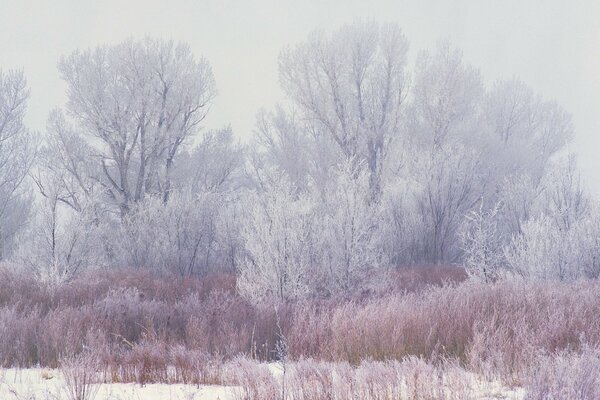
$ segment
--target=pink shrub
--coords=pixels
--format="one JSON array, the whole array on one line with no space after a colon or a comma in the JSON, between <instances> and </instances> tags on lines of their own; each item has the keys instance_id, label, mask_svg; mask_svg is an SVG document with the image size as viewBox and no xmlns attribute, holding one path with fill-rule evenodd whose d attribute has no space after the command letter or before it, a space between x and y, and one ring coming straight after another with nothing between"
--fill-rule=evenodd
<instances>
[{"instance_id":1,"label":"pink shrub","mask_svg":"<svg viewBox=\"0 0 600 400\"><path fill-rule=\"evenodd\" d=\"M345 362L332 363L309 360L301 360L288 365L289 373L284 377L280 375L275 376L264 366L248 360L238 361L235 365L235 373L236 379L233 383L239 386L236 399L324 400L352 400L356 399L367 400L467 400L477 398L475 383L468 373L451 363L442 363L438 367L414 356L402 361L375 362L367 361L354 368Z\"/></svg>"},{"instance_id":2,"label":"pink shrub","mask_svg":"<svg viewBox=\"0 0 600 400\"><path fill-rule=\"evenodd\" d=\"M284 334L291 361L309 358L325 361L346 362L356 366L367 360L380 361L403 360L413 356L436 364L454 358L463 366L488 378L500 378L512 384L522 384L542 351L549 354L564 351L579 352L584 345L600 348L600 297L600 281L586 281L567 283L530 283L505 281L489 284L466 282L457 285L433 286L410 293L391 292L377 297L352 300L310 300L278 306L253 307L228 287L232 282L227 278L211 277L208 283L196 278L180 279L181 289L177 290L177 284L148 273L118 271L75 280L52 291L39 290L24 276L4 273L11 284L0 281L0 363L4 366L58 366L61 358L91 350L107 365L106 378L121 381L214 381L219 379L214 360L228 361L242 355L267 362L276 359L276 345ZM305 374L317 374L317 370L307 370Z\"/></svg>"},{"instance_id":3,"label":"pink shrub","mask_svg":"<svg viewBox=\"0 0 600 400\"><path fill-rule=\"evenodd\" d=\"M581 354L562 353L552 356L544 356L539 359L536 368L533 369L526 385L527 391L526 400L559 400L563 399L576 400L595 400L600 398L600 352L596 350L586 348Z\"/></svg>"}]
</instances>

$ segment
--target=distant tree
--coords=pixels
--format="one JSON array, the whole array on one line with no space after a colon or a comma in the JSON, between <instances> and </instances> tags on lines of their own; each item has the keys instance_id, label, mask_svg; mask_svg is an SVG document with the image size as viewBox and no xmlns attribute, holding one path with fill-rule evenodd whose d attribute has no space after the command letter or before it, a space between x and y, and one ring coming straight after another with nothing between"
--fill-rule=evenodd
<instances>
[{"instance_id":1,"label":"distant tree","mask_svg":"<svg viewBox=\"0 0 600 400\"><path fill-rule=\"evenodd\" d=\"M571 116L554 102L545 100L534 94L533 90L520 81L514 79L509 81L497 81L486 95L485 104L485 118L488 134L481 136L480 143L491 170L491 177L501 180L507 176L528 174L533 183L537 184L543 175L552 157L573 138L573 126L571 120Z\"/></svg>"},{"instance_id":2,"label":"distant tree","mask_svg":"<svg viewBox=\"0 0 600 400\"><path fill-rule=\"evenodd\" d=\"M47 134L44 144L39 150L37 159L31 175L36 186L42 197L37 204L34 220L25 236L26 240L19 247L16 257L18 261L30 269L39 280L48 285L53 286L69 280L87 268L105 265L112 256L107 238L116 236L114 211L103 188L94 178L94 171L99 171L100 166L95 163L93 149L59 111L55 110L50 115L47 125Z\"/></svg>"},{"instance_id":3,"label":"distant tree","mask_svg":"<svg viewBox=\"0 0 600 400\"><path fill-rule=\"evenodd\" d=\"M446 43L442 43L433 54L426 52L420 53L416 66L414 86L412 92L412 99L409 128L414 140L421 144L424 149L434 152L444 149L447 144L458 143L465 145L470 143L479 129L480 104L484 93L481 78L479 72L469 65L463 63L461 51L452 48Z\"/></svg>"},{"instance_id":4,"label":"distant tree","mask_svg":"<svg viewBox=\"0 0 600 400\"><path fill-rule=\"evenodd\" d=\"M421 160L418 175L423 180L421 189L416 194L423 238L422 260L433 263L450 262L456 261L459 255L458 248L458 230L465 216L474 206L481 195L483 182L480 178L481 159L475 151L456 144L451 147L447 145L444 150L440 150Z\"/></svg>"},{"instance_id":5,"label":"distant tree","mask_svg":"<svg viewBox=\"0 0 600 400\"><path fill-rule=\"evenodd\" d=\"M57 196L49 195L42 200L35 217L26 233L22 236L23 242L19 245L13 258L23 266L28 269L39 282L50 287L54 287L68 281L86 269L92 267L100 267L105 265L105 256L103 242L99 240L101 236L101 230L106 228L96 224L93 206L83 208L81 212L64 212L61 207Z\"/></svg>"},{"instance_id":6,"label":"distant tree","mask_svg":"<svg viewBox=\"0 0 600 400\"><path fill-rule=\"evenodd\" d=\"M420 187L416 190L417 208L421 224L419 234L422 238L414 244L422 247L417 261L438 263L456 261L459 254L458 243L458 229L464 217L472 208L485 190L480 152L475 140L476 134L481 127L479 106L484 92L479 72L470 66L463 63L461 52L442 43L433 54L425 52L420 55L416 64L415 81L408 113L408 129L411 148L417 159L405 173L411 174Z\"/></svg>"},{"instance_id":7,"label":"distant tree","mask_svg":"<svg viewBox=\"0 0 600 400\"><path fill-rule=\"evenodd\" d=\"M188 151L182 152L173 170L173 184L179 188L186 187L195 192L228 193L233 192L245 184L242 177L245 158L245 148L238 143L231 128L226 127L221 129L208 131L201 135L199 142Z\"/></svg>"},{"instance_id":8,"label":"distant tree","mask_svg":"<svg viewBox=\"0 0 600 400\"><path fill-rule=\"evenodd\" d=\"M326 171L318 171L319 166L326 165L326 161L322 163L319 162L320 154L317 148L312 146L311 139L293 113L286 113L282 107L278 106L272 113L262 109L257 116L257 127L253 145L252 164L253 169L251 175L257 187L263 186L269 182L274 171L279 171L273 175L277 178L277 173L285 173L293 186L300 191L308 190L309 180L317 178L317 174L322 173L326 175Z\"/></svg>"},{"instance_id":9,"label":"distant tree","mask_svg":"<svg viewBox=\"0 0 600 400\"><path fill-rule=\"evenodd\" d=\"M280 77L283 89L309 123L309 129L317 136L324 135L330 143L336 146L342 159L359 161L363 160L367 163L372 195L379 196L381 189L381 176L388 143L399 133L403 107L407 94L407 80L405 69L408 44L397 25L381 25L374 23L353 23L329 35L315 33L305 42L283 52L279 61Z\"/></svg>"},{"instance_id":10,"label":"distant tree","mask_svg":"<svg viewBox=\"0 0 600 400\"><path fill-rule=\"evenodd\" d=\"M522 224L526 221L539 215L541 198L544 190L539 180L535 180L528 174L522 173L504 177L498 187L499 199L502 202L503 206L498 215L502 230L507 237L522 232Z\"/></svg>"}]
</instances>

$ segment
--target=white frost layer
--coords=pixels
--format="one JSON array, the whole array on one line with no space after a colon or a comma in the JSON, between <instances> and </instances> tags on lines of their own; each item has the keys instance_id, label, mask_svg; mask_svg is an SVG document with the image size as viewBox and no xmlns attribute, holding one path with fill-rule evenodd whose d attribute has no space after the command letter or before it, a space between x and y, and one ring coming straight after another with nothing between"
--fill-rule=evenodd
<instances>
[{"instance_id":1,"label":"white frost layer","mask_svg":"<svg viewBox=\"0 0 600 400\"><path fill-rule=\"evenodd\" d=\"M149 384L142 386L135 384L112 383L114 384L101 384L95 400L232 400L237 387L213 386L201 386L178 384ZM67 399L64 382L60 371L45 369L0 369L0 400L63 400ZM474 387L478 393L477 397L482 400L489 400L493 399L520 400L524 399L525 393L523 389L509 389L498 382L486 382L473 375ZM266 365L276 378L281 379L282 375L282 370L280 365L276 363Z\"/></svg>"},{"instance_id":2,"label":"white frost layer","mask_svg":"<svg viewBox=\"0 0 600 400\"><path fill-rule=\"evenodd\" d=\"M221 386L201 386L177 384L147 384L147 385L115 383L116 384L101 384L95 400L225 400L231 399L234 388ZM54 370L38 369L9 369L0 371L0 400L62 400L67 399L63 381L60 372Z\"/></svg>"}]
</instances>

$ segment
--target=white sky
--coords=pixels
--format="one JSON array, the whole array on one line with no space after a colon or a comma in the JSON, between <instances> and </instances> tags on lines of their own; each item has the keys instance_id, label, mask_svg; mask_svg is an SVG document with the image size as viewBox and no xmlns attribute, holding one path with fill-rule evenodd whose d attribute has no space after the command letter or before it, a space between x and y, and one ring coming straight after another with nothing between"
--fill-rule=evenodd
<instances>
[{"instance_id":1,"label":"white sky","mask_svg":"<svg viewBox=\"0 0 600 400\"><path fill-rule=\"evenodd\" d=\"M592 0L569 1L479 0L466 1L400 0L270 0L266 1L202 0L97 0L58 0L52 1L0 0L0 68L24 68L32 92L27 119L29 127L42 131L49 111L65 102L65 89L56 69L58 58L76 49L117 42L129 37L156 36L189 42L196 55L203 55L211 63L216 78L219 95L205 124L207 128L216 128L229 123L240 137L249 137L254 127L255 115L260 107L270 107L281 98L277 73L277 57L282 48L302 40L315 28L332 29L357 19L398 22L410 42L412 58L420 50L434 47L440 39L446 39L463 50L465 60L480 69L486 81L517 76L547 98L554 98L573 115L576 128L576 140L571 150L578 153L584 179L596 193L600 194L600 11L600 2Z\"/></svg>"}]
</instances>

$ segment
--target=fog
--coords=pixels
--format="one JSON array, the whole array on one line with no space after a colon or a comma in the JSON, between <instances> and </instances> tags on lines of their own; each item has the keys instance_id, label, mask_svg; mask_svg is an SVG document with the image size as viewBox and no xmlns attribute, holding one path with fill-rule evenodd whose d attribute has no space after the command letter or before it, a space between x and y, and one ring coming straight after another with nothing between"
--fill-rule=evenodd
<instances>
[{"instance_id":1,"label":"fog","mask_svg":"<svg viewBox=\"0 0 600 400\"><path fill-rule=\"evenodd\" d=\"M0 398L93 400L173 397L238 400L411 399L600 399L600 190L598 146L600 99L600 6L591 1L569 4L556 1L233 1L74 1L0 4L0 370Z\"/></svg>"},{"instance_id":2,"label":"fog","mask_svg":"<svg viewBox=\"0 0 600 400\"><path fill-rule=\"evenodd\" d=\"M330 30L358 19L397 22L409 40L411 65L420 50L434 48L438 41L447 40L464 52L464 60L478 68L488 85L496 79L518 77L547 98L554 99L573 115L576 135L570 151L577 152L583 176L593 193L600 193L600 157L595 153L600 144L600 38L600 3L588 0L575 3L560 1L404 1L252 1L118 1L86 2L61 0L52 2L35 1L3 2L0 11L0 50L2 68L23 68L31 91L26 123L34 129L44 131L48 112L66 102L65 87L56 68L59 58L75 50L116 43L128 38L139 38L148 35L189 42L195 55L204 55L212 65L219 93L204 124L209 129L231 124L235 135L248 139L255 128L255 116L260 107L270 108L283 97L278 83L277 60L281 49L303 40L314 29Z\"/></svg>"}]
</instances>

